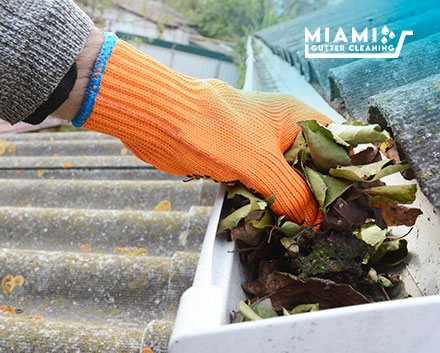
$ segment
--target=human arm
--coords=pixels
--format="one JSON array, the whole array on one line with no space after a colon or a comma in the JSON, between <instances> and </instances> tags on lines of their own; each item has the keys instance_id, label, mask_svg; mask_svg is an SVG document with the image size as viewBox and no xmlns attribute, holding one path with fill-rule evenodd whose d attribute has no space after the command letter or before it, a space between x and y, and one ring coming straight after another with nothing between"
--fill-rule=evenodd
<instances>
[{"instance_id":1,"label":"human arm","mask_svg":"<svg viewBox=\"0 0 440 353\"><path fill-rule=\"evenodd\" d=\"M108 36L95 67L96 72L87 74L93 78L89 87L85 92L86 79L72 91L69 97L55 114L60 117L71 120L80 108L80 103L86 97L73 124L117 137L141 159L166 172L193 178L205 178L228 184L241 183L266 197L276 193L277 197L273 207L275 211L299 223L306 219L306 224L314 224L319 218L319 213L311 192L301 177L284 161L283 152L290 146L299 130L296 121L314 118L324 124L331 122L328 118L289 95L239 91L220 81L212 79L200 80L177 73L113 36ZM77 60L78 70L90 70L90 60L82 62L81 58L93 58L100 47L99 36L90 38Z\"/></svg>"}]
</instances>

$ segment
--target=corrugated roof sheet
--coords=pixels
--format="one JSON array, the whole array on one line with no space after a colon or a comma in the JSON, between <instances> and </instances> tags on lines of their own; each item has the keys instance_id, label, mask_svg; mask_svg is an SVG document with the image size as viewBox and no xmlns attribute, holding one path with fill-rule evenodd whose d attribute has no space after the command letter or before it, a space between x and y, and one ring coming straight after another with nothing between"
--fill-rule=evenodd
<instances>
[{"instance_id":1,"label":"corrugated roof sheet","mask_svg":"<svg viewBox=\"0 0 440 353\"><path fill-rule=\"evenodd\" d=\"M337 110L348 119L365 121L370 117L371 122L380 122L391 127L400 149L407 157L425 194L436 208L440 208L440 159L438 147L440 142L440 45L440 4L439 0L411 1L390 0L386 1L372 0L368 2L357 0L350 0L308 14L263 30L254 35L260 39L277 55L296 67L325 99ZM355 28L359 33L366 27L381 28L386 25L391 29L413 30L413 36L407 36L399 58L395 59L377 59L305 58L305 45L304 32L306 27L313 31L317 28L329 27L334 34L340 26L351 41L351 27Z\"/></svg>"},{"instance_id":2,"label":"corrugated roof sheet","mask_svg":"<svg viewBox=\"0 0 440 353\"><path fill-rule=\"evenodd\" d=\"M161 172L135 158L121 142L111 137L91 132L71 132L67 133L8 134L0 136L0 277L2 284L0 296L0 352L33 352L37 353L82 352L108 352L137 353L148 347L156 353L166 352L180 295L192 284L199 251L217 188L216 184L203 181L182 182L181 178ZM13 276L22 276L25 282L11 290L7 285ZM157 206L166 199L171 207L160 210Z\"/></svg>"}]
</instances>

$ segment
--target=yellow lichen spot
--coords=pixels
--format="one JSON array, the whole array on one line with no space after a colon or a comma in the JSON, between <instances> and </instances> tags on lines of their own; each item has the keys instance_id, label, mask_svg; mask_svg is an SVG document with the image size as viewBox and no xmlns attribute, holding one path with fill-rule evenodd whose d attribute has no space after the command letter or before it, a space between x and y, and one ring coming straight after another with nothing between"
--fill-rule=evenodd
<instances>
[{"instance_id":1,"label":"yellow lichen spot","mask_svg":"<svg viewBox=\"0 0 440 353\"><path fill-rule=\"evenodd\" d=\"M8 306L6 305L2 305L4 306L0 306L0 310L2 310L4 312L8 311Z\"/></svg>"},{"instance_id":2,"label":"yellow lichen spot","mask_svg":"<svg viewBox=\"0 0 440 353\"><path fill-rule=\"evenodd\" d=\"M127 247L129 248L121 247L117 247L113 249L115 253L122 253L131 256L135 256L148 253L147 249L143 248Z\"/></svg>"},{"instance_id":3,"label":"yellow lichen spot","mask_svg":"<svg viewBox=\"0 0 440 353\"><path fill-rule=\"evenodd\" d=\"M171 211L171 204L169 200L162 200L154 207L154 211L165 211L163 212Z\"/></svg>"},{"instance_id":4,"label":"yellow lichen spot","mask_svg":"<svg viewBox=\"0 0 440 353\"><path fill-rule=\"evenodd\" d=\"M54 154L53 155L54 158L58 158L59 156L60 155L56 153Z\"/></svg>"},{"instance_id":5,"label":"yellow lichen spot","mask_svg":"<svg viewBox=\"0 0 440 353\"><path fill-rule=\"evenodd\" d=\"M44 170L43 169L39 169L37 172L37 177L41 177L44 173Z\"/></svg>"},{"instance_id":6,"label":"yellow lichen spot","mask_svg":"<svg viewBox=\"0 0 440 353\"><path fill-rule=\"evenodd\" d=\"M138 249L127 253L131 256L136 256L142 254L147 253L147 250L144 248L140 248Z\"/></svg>"},{"instance_id":7,"label":"yellow lichen spot","mask_svg":"<svg viewBox=\"0 0 440 353\"><path fill-rule=\"evenodd\" d=\"M36 137L37 136L32 136L27 140L30 142L34 141Z\"/></svg>"},{"instance_id":8,"label":"yellow lichen spot","mask_svg":"<svg viewBox=\"0 0 440 353\"><path fill-rule=\"evenodd\" d=\"M153 353L152 349L148 348L143 348L142 351L142 353Z\"/></svg>"},{"instance_id":9,"label":"yellow lichen spot","mask_svg":"<svg viewBox=\"0 0 440 353\"><path fill-rule=\"evenodd\" d=\"M127 148L122 148L120 152L121 155L126 155L128 151Z\"/></svg>"},{"instance_id":10,"label":"yellow lichen spot","mask_svg":"<svg viewBox=\"0 0 440 353\"><path fill-rule=\"evenodd\" d=\"M20 174L20 170L16 170L16 174L19 175Z\"/></svg>"},{"instance_id":11,"label":"yellow lichen spot","mask_svg":"<svg viewBox=\"0 0 440 353\"><path fill-rule=\"evenodd\" d=\"M69 168L73 165L69 162L64 163L62 164L62 168Z\"/></svg>"},{"instance_id":12,"label":"yellow lichen spot","mask_svg":"<svg viewBox=\"0 0 440 353\"><path fill-rule=\"evenodd\" d=\"M0 155L4 154L8 145L9 145L9 142L3 141L0 138Z\"/></svg>"},{"instance_id":13,"label":"yellow lichen spot","mask_svg":"<svg viewBox=\"0 0 440 353\"><path fill-rule=\"evenodd\" d=\"M201 205L204 205L206 203L207 199L206 198L202 198L201 201Z\"/></svg>"},{"instance_id":14,"label":"yellow lichen spot","mask_svg":"<svg viewBox=\"0 0 440 353\"><path fill-rule=\"evenodd\" d=\"M6 313L9 314L14 314L16 311L15 307L11 306L10 305L8 309L10 310Z\"/></svg>"},{"instance_id":15,"label":"yellow lichen spot","mask_svg":"<svg viewBox=\"0 0 440 353\"><path fill-rule=\"evenodd\" d=\"M125 210L133 210L132 207L128 206L127 207L126 205Z\"/></svg>"},{"instance_id":16,"label":"yellow lichen spot","mask_svg":"<svg viewBox=\"0 0 440 353\"><path fill-rule=\"evenodd\" d=\"M18 276L15 276L14 280L15 286L22 286L24 283L24 277L20 275L16 275Z\"/></svg>"},{"instance_id":17,"label":"yellow lichen spot","mask_svg":"<svg viewBox=\"0 0 440 353\"><path fill-rule=\"evenodd\" d=\"M6 295L13 291L13 290L16 286L20 286L24 284L24 280L23 276L19 275L18 276L14 276L11 274L9 274L2 279L1 284L2 289L4 294Z\"/></svg>"},{"instance_id":18,"label":"yellow lichen spot","mask_svg":"<svg viewBox=\"0 0 440 353\"><path fill-rule=\"evenodd\" d=\"M82 246L81 249L83 251L88 252L90 249L90 245L88 244L86 244Z\"/></svg>"},{"instance_id":19,"label":"yellow lichen spot","mask_svg":"<svg viewBox=\"0 0 440 353\"><path fill-rule=\"evenodd\" d=\"M16 148L16 146L15 145L11 145L10 147L9 145L8 152L11 153L15 152Z\"/></svg>"},{"instance_id":20,"label":"yellow lichen spot","mask_svg":"<svg viewBox=\"0 0 440 353\"><path fill-rule=\"evenodd\" d=\"M31 208L32 206L31 202L30 204L29 202L26 206L27 208Z\"/></svg>"},{"instance_id":21,"label":"yellow lichen spot","mask_svg":"<svg viewBox=\"0 0 440 353\"><path fill-rule=\"evenodd\" d=\"M440 82L436 82L435 85L436 88L440 90Z\"/></svg>"}]
</instances>

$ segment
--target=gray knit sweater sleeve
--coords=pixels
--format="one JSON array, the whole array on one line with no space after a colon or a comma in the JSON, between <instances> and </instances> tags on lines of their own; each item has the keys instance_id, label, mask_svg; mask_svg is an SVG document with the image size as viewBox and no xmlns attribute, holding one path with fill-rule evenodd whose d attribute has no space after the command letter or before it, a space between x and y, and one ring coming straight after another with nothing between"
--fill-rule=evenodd
<instances>
[{"instance_id":1,"label":"gray knit sweater sleeve","mask_svg":"<svg viewBox=\"0 0 440 353\"><path fill-rule=\"evenodd\" d=\"M0 118L14 124L22 120L35 111L51 94L73 64L85 44L93 26L92 22L86 14L71 0L0 0Z\"/></svg>"}]
</instances>

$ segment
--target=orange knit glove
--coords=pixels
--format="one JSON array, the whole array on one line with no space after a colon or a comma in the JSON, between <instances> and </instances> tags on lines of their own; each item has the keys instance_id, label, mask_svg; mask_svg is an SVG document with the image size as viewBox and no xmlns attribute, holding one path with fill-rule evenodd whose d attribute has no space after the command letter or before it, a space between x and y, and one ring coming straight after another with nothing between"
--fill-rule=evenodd
<instances>
[{"instance_id":1,"label":"orange knit glove","mask_svg":"<svg viewBox=\"0 0 440 353\"><path fill-rule=\"evenodd\" d=\"M209 179L231 185L241 182L251 191L255 191L267 198L276 192L276 200L272 207L277 214L286 214L287 218L298 223L306 219L306 224L312 224L318 220L320 214L312 194L300 175L288 165L282 154L293 142L300 129L296 121L314 119L323 124L332 123L330 119L290 95L240 91L216 79L196 79L178 73L168 68L121 40L116 39L113 35L106 34L106 41L97 62L85 103L74 121L75 125L117 137L140 159L168 173L195 178Z\"/></svg>"}]
</instances>

